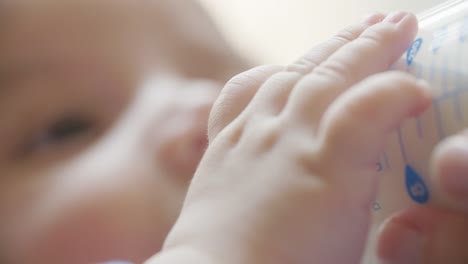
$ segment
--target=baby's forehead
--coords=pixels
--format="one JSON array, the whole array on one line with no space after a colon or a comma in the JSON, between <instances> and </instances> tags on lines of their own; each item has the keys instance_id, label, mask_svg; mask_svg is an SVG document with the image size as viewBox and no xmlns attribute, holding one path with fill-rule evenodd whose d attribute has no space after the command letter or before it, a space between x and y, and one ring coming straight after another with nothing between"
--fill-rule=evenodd
<instances>
[{"instance_id":1,"label":"baby's forehead","mask_svg":"<svg viewBox=\"0 0 468 264\"><path fill-rule=\"evenodd\" d=\"M29 0L0 0L0 60L5 61L11 58L23 57L29 60L35 56L64 58L73 53L80 54L94 52L99 54L103 52L132 53L144 57L160 67L170 67L189 76L204 77L215 77L223 80L245 68L245 62L238 57L225 42L214 25L196 4L196 0Z\"/></svg>"},{"instance_id":2,"label":"baby's forehead","mask_svg":"<svg viewBox=\"0 0 468 264\"><path fill-rule=\"evenodd\" d=\"M20 27L48 26L59 29L65 26L71 27L88 26L87 30L92 30L96 27L109 26L116 26L126 24L138 18L138 9L142 10L144 1L138 0L133 1L115 0L0 0L0 14L3 27L9 27L13 26Z\"/></svg>"},{"instance_id":3,"label":"baby's forehead","mask_svg":"<svg viewBox=\"0 0 468 264\"><path fill-rule=\"evenodd\" d=\"M113 49L116 45L120 48L132 41L137 39L136 35L143 29L138 25L139 17L136 9L140 6L133 4L140 1L106 0L0 0L0 40L0 58L4 61L18 56L30 58L52 54L56 56L62 53L73 53L79 50L96 49L97 46L102 50Z\"/></svg>"}]
</instances>

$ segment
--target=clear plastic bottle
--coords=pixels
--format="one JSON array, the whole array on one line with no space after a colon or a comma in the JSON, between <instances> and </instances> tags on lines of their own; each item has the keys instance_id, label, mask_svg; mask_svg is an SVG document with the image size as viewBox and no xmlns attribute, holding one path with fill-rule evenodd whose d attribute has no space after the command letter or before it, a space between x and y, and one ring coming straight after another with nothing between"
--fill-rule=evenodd
<instances>
[{"instance_id":1,"label":"clear plastic bottle","mask_svg":"<svg viewBox=\"0 0 468 264\"><path fill-rule=\"evenodd\" d=\"M468 127L468 1L449 1L427 11L418 16L420 30L416 39L404 55L392 68L408 72L419 78L427 80L434 90L434 97L432 106L420 116L406 121L391 138L388 146L376 166L381 180L379 195L372 207L374 219L374 228L371 234L371 240L375 239L375 229L386 218L397 211L410 206L427 204L432 201L431 188L429 180L429 162L431 154L436 144L446 137L456 133ZM366 255L365 263L377 263L370 253L372 249Z\"/></svg>"}]
</instances>

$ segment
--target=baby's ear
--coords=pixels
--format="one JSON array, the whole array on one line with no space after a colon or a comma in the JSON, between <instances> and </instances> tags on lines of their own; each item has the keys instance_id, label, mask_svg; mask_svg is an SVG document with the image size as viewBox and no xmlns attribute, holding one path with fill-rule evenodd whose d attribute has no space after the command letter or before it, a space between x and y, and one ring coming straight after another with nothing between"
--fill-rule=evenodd
<instances>
[{"instance_id":1,"label":"baby's ear","mask_svg":"<svg viewBox=\"0 0 468 264\"><path fill-rule=\"evenodd\" d=\"M284 69L284 67L276 65L266 65L257 67L233 77L224 87L214 105L211 111L208 126L208 134L209 142L213 141L215 137L231 123L235 120L240 118L241 114L248 105L260 87L274 74Z\"/></svg>"}]
</instances>

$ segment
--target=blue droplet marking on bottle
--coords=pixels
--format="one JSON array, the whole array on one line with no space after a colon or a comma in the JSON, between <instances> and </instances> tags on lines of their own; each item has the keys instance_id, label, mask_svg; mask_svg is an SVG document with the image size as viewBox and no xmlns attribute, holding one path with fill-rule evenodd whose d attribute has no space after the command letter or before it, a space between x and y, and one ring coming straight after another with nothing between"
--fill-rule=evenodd
<instances>
[{"instance_id":1,"label":"blue droplet marking on bottle","mask_svg":"<svg viewBox=\"0 0 468 264\"><path fill-rule=\"evenodd\" d=\"M412 200L420 204L424 204L428 202L430 195L429 191L424 181L418 174L411 166L407 165L405 171L405 179L407 191Z\"/></svg>"},{"instance_id":2,"label":"blue droplet marking on bottle","mask_svg":"<svg viewBox=\"0 0 468 264\"><path fill-rule=\"evenodd\" d=\"M372 205L372 209L373 211L377 211L381 210L381 206L378 201L374 201Z\"/></svg>"},{"instance_id":3,"label":"blue droplet marking on bottle","mask_svg":"<svg viewBox=\"0 0 468 264\"><path fill-rule=\"evenodd\" d=\"M383 166L381 162L377 162L376 164L377 170L377 172L382 172L383 170Z\"/></svg>"},{"instance_id":4,"label":"blue droplet marking on bottle","mask_svg":"<svg viewBox=\"0 0 468 264\"><path fill-rule=\"evenodd\" d=\"M412 65L414 59L418 53L422 45L423 41L423 39L421 38L419 38L415 40L407 51L406 56L406 61L408 66Z\"/></svg>"}]
</instances>

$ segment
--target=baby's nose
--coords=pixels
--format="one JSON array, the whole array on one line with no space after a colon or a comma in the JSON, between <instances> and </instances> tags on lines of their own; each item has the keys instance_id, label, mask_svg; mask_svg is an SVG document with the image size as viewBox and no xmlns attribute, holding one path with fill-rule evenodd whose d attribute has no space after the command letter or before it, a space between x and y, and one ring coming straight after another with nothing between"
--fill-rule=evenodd
<instances>
[{"instance_id":1,"label":"baby's nose","mask_svg":"<svg viewBox=\"0 0 468 264\"><path fill-rule=\"evenodd\" d=\"M153 126L154 146L157 161L161 163L167 170L178 175L184 180L191 178L207 146L207 129L208 119L211 107L218 94L220 89L218 84L206 81L192 82L181 88L168 108L167 115L162 118Z\"/></svg>"}]
</instances>

